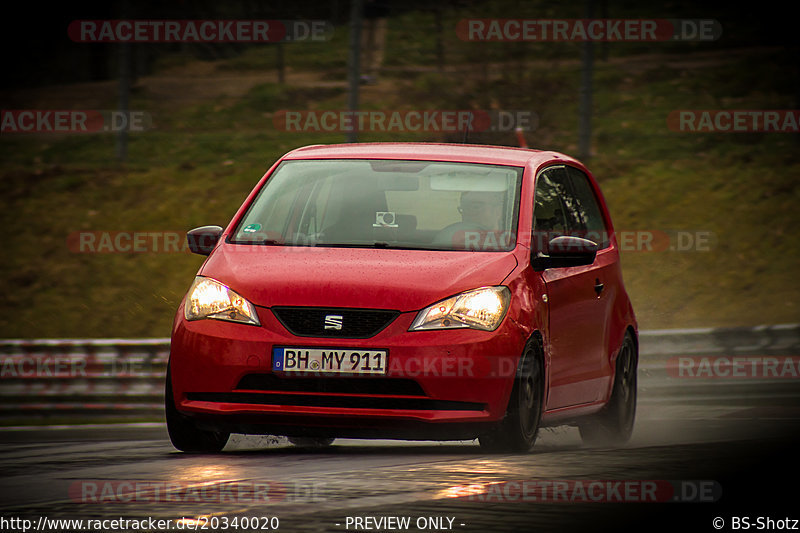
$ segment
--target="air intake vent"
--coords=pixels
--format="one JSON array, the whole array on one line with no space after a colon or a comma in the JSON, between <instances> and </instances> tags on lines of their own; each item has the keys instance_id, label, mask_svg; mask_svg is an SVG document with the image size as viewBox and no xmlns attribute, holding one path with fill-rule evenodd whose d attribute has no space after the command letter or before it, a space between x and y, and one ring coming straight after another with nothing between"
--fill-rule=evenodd
<instances>
[{"instance_id":1,"label":"air intake vent","mask_svg":"<svg viewBox=\"0 0 800 533\"><path fill-rule=\"evenodd\" d=\"M418 383L410 379L400 378L380 378L362 377L350 378L328 377L300 378L284 378L271 374L248 374L241 379L236 388L240 390L252 390L276 392L338 393L353 394L364 394L394 396L425 396L424 392Z\"/></svg>"},{"instance_id":2,"label":"air intake vent","mask_svg":"<svg viewBox=\"0 0 800 533\"><path fill-rule=\"evenodd\" d=\"M341 338L367 338L372 337L389 325L401 312L389 310L340 308L298 307L273 307L272 311L281 323L294 335L304 337Z\"/></svg>"}]
</instances>

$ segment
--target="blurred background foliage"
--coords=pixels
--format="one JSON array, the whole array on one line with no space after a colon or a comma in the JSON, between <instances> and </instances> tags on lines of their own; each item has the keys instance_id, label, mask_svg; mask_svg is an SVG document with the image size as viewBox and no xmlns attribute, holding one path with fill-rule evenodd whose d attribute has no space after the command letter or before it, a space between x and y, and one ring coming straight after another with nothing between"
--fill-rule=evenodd
<instances>
[{"instance_id":1,"label":"blurred background foliage","mask_svg":"<svg viewBox=\"0 0 800 533\"><path fill-rule=\"evenodd\" d=\"M180 232L205 224L225 225L266 169L283 153L306 144L345 142L345 133L282 132L273 121L276 110L347 109L348 1L260 2L241 0L222 3L209 2L62 3L42 9L33 3L11 6L4 20L4 74L1 87L3 109L115 109L120 45L70 42L66 29L71 21L86 19L322 19L335 26L329 41L274 44L134 44L130 109L150 113L153 128L130 134L127 160L116 161L113 134L1 134L3 194L0 220L7 230L3 247L0 335L4 337L168 337L172 317L203 258L185 253L76 253L67 246L67 237L81 231ZM643 329L795 322L800 314L800 291L795 280L800 257L792 231L799 226L800 142L796 133L681 133L667 128L666 116L679 109L799 109L798 36L780 4L753 6L724 3L669 2L652 8L633 1L597 2L595 16L607 18L714 18L724 27L722 37L714 42L596 43L594 47L592 155L586 162L601 184L618 230L713 232L710 251L623 252L624 275ZM538 116L537 128L525 133L529 146L576 155L581 43L469 42L457 38L457 21L469 18L582 18L585 6L533 1L427 1L383 1L387 23L384 57L376 82L360 86L361 108L378 110L461 109L529 110ZM361 132L359 141L461 141L460 135L432 132ZM509 131L471 134L468 142L516 146L516 138Z\"/></svg>"}]
</instances>

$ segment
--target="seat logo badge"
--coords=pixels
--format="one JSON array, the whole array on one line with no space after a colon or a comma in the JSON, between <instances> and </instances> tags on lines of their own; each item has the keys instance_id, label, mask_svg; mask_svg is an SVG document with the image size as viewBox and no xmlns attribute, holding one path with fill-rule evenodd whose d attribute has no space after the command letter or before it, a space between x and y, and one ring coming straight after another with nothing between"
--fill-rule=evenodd
<instances>
[{"instance_id":1,"label":"seat logo badge","mask_svg":"<svg viewBox=\"0 0 800 533\"><path fill-rule=\"evenodd\" d=\"M339 315L326 315L324 322L324 330L341 330L343 325L343 316Z\"/></svg>"}]
</instances>

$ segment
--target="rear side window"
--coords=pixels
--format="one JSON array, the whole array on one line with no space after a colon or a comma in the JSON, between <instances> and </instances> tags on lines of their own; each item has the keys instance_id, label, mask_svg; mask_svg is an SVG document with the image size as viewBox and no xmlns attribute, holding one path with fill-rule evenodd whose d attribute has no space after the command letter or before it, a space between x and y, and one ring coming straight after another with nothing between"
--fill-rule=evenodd
<instances>
[{"instance_id":1,"label":"rear side window","mask_svg":"<svg viewBox=\"0 0 800 533\"><path fill-rule=\"evenodd\" d=\"M597 243L601 249L609 246L608 232L599 203L588 178L582 171L572 167L567 167L573 200L574 211L579 221L579 230L588 239Z\"/></svg>"},{"instance_id":2,"label":"rear side window","mask_svg":"<svg viewBox=\"0 0 800 533\"><path fill-rule=\"evenodd\" d=\"M546 251L548 241L555 237L569 234L572 225L568 218L568 209L564 201L565 193L567 189L564 167L559 166L549 168L541 172L537 178L535 191L532 246L537 251Z\"/></svg>"},{"instance_id":3,"label":"rear side window","mask_svg":"<svg viewBox=\"0 0 800 533\"><path fill-rule=\"evenodd\" d=\"M588 178L583 172L575 168L558 165L542 170L537 178L535 193L532 247L537 251L546 251L548 242L555 237L565 235L589 239L598 244L601 249L610 245L605 222L598 202Z\"/></svg>"},{"instance_id":4,"label":"rear side window","mask_svg":"<svg viewBox=\"0 0 800 533\"><path fill-rule=\"evenodd\" d=\"M585 238L587 234L581 211L581 205L574 194L570 182L566 166L558 165L546 169L538 175L535 194L533 239L532 244L535 250L546 252L549 241L555 237L567 235Z\"/></svg>"}]
</instances>

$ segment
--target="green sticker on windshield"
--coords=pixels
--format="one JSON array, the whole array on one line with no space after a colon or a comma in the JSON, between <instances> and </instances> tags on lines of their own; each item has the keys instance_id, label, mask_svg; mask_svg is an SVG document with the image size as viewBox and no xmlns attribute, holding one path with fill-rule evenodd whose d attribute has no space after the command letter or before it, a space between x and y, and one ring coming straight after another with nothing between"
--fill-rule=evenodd
<instances>
[{"instance_id":1,"label":"green sticker on windshield","mask_svg":"<svg viewBox=\"0 0 800 533\"><path fill-rule=\"evenodd\" d=\"M253 223L248 225L243 228L243 232L249 233L253 233L259 231L261 228L261 224L257 223Z\"/></svg>"}]
</instances>

